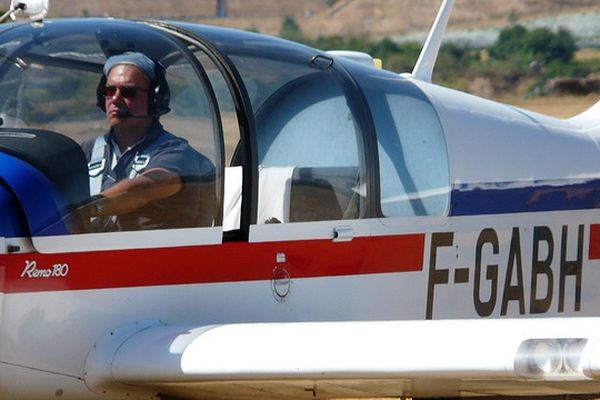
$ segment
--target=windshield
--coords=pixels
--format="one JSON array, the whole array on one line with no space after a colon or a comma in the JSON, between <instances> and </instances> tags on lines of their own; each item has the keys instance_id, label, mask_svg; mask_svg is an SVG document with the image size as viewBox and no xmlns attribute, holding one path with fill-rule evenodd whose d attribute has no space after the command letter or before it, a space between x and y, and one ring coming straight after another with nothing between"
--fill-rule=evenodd
<instances>
[{"instance_id":1,"label":"windshield","mask_svg":"<svg viewBox=\"0 0 600 400\"><path fill-rule=\"evenodd\" d=\"M139 215L128 210L127 218L120 216L118 224L102 226L102 230L129 230L213 226L220 224L220 211L215 199L219 197L216 182L222 161L221 126L216 98L208 74L198 62L200 50L190 44L143 23L104 19L87 19L66 21L47 21L42 28L24 24L0 32L0 128L4 131L33 132L37 139L33 146L43 146L42 141L55 133L70 138L74 144L56 146L53 154L39 152L42 159L64 157L61 150L70 147L69 154L78 153L72 149L82 144L85 160L72 154L69 169L80 171L74 175L89 177L89 185L83 178L70 183L61 182L57 171L40 171L61 187L80 186L77 196L66 195L64 209L71 213L84 200L104 192L108 188L107 179L129 179L143 174L153 167L171 172L179 184L201 186L178 198L170 196L168 201L155 202ZM111 89L110 99L120 96L118 120L133 126L144 119L147 133L142 139L159 135L162 141L142 144L122 142L110 114L107 87L115 84L103 74L103 67L108 57L132 53L141 54L150 59L157 71L161 66L162 78L149 78L149 89L139 88L138 94L143 92L144 107L137 110L129 107L137 94ZM94 160L94 139L105 136L108 151L102 160ZM100 173L103 180L94 189L94 161L113 165ZM113 168L125 158L129 149L134 149L131 159L121 172ZM153 150L169 138L168 144L177 143L168 152ZM187 159L175 162L185 154ZM202 212L190 212L201 207Z\"/></svg>"}]
</instances>

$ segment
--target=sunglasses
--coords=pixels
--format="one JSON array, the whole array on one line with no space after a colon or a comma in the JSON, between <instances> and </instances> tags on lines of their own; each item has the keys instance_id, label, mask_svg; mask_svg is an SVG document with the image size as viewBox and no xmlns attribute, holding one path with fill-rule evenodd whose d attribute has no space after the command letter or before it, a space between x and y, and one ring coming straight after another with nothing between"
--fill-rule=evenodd
<instances>
[{"instance_id":1,"label":"sunglasses","mask_svg":"<svg viewBox=\"0 0 600 400\"><path fill-rule=\"evenodd\" d=\"M135 87L131 87L123 86L125 87L109 86L105 86L100 89L101 94L106 97L112 97L116 94L118 89L121 96L125 98L132 98L137 95L138 91L147 92L148 90Z\"/></svg>"}]
</instances>

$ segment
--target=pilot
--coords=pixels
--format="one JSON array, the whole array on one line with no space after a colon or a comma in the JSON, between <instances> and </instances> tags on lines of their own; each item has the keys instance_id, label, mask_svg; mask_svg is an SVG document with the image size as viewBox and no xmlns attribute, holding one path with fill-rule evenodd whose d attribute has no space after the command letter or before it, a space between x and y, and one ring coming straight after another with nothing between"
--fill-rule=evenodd
<instances>
[{"instance_id":1,"label":"pilot","mask_svg":"<svg viewBox=\"0 0 600 400\"><path fill-rule=\"evenodd\" d=\"M187 141L166 131L159 121L159 117L169 111L170 92L162 65L141 53L125 53L108 58L103 69L103 75L97 90L97 104L105 112L110 125L109 133L81 144L88 161L91 203L87 206L92 219L92 229L96 231L121 230L157 229L208 226L212 223L212 213L208 211L215 203L205 204L211 197L215 168L209 160L191 147Z\"/></svg>"}]
</instances>

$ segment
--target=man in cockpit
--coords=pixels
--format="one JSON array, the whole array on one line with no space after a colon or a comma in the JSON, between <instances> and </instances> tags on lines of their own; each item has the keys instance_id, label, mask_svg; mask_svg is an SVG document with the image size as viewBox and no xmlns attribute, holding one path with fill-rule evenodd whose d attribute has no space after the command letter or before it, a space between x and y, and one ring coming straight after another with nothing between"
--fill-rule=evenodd
<instances>
[{"instance_id":1,"label":"man in cockpit","mask_svg":"<svg viewBox=\"0 0 600 400\"><path fill-rule=\"evenodd\" d=\"M111 127L107 134L83 143L82 148L88 160L91 202L89 207L94 231L156 229L207 226L211 224L212 215L205 210L214 208L214 204L201 204L203 199L209 199L215 172L213 164L189 145L187 141L165 131L158 118L169 111L170 92L162 65L141 53L125 53L108 58L103 69L103 76L98 86L97 95L98 106L105 112Z\"/></svg>"}]
</instances>

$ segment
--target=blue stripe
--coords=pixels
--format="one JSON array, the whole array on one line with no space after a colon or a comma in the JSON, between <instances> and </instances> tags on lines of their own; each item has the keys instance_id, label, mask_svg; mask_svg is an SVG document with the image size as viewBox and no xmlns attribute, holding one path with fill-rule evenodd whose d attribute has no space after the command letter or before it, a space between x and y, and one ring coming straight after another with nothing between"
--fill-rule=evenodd
<instances>
[{"instance_id":1,"label":"blue stripe","mask_svg":"<svg viewBox=\"0 0 600 400\"><path fill-rule=\"evenodd\" d=\"M471 185L467 184L454 185L451 197L450 216L458 216L534 212L595 209L600 208L600 179L589 180L589 181L573 183L563 182L533 182L531 186L519 187L512 183L482 184Z\"/></svg>"},{"instance_id":2,"label":"blue stripe","mask_svg":"<svg viewBox=\"0 0 600 400\"><path fill-rule=\"evenodd\" d=\"M32 166L20 159L0 152L0 177L10 189L19 202L24 213L32 236L58 235L67 234L69 231L62 217L68 213L68 206L63 197L58 192L52 182L44 175ZM19 232L23 229L6 227L5 229L14 229ZM2 210L3 213L16 212L13 210Z\"/></svg>"},{"instance_id":3,"label":"blue stripe","mask_svg":"<svg viewBox=\"0 0 600 400\"><path fill-rule=\"evenodd\" d=\"M20 237L25 237L29 236L29 232L25 217L19 203L11 191L0 185L0 210L2 210L0 217L0 236L9 238Z\"/></svg>"}]
</instances>

